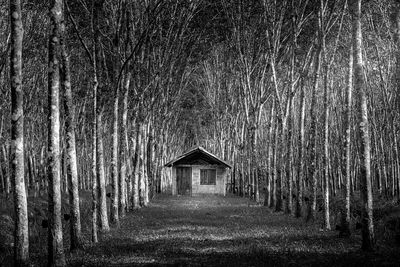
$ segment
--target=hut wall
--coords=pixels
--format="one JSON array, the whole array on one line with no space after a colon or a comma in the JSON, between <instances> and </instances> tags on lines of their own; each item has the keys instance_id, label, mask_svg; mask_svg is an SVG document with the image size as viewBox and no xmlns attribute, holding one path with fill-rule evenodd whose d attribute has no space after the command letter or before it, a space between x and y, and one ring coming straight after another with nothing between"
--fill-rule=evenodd
<instances>
[{"instance_id":1,"label":"hut wall","mask_svg":"<svg viewBox=\"0 0 400 267\"><path fill-rule=\"evenodd\" d=\"M176 167L172 167L171 169L172 185L172 195L177 195L177 188L176 173Z\"/></svg>"},{"instance_id":2,"label":"hut wall","mask_svg":"<svg viewBox=\"0 0 400 267\"><path fill-rule=\"evenodd\" d=\"M192 194L218 194L225 195L226 179L227 174L227 170L225 167L213 166L208 166L198 165L196 166L192 166ZM216 169L216 185L201 185L200 182L200 170L202 169Z\"/></svg>"}]
</instances>

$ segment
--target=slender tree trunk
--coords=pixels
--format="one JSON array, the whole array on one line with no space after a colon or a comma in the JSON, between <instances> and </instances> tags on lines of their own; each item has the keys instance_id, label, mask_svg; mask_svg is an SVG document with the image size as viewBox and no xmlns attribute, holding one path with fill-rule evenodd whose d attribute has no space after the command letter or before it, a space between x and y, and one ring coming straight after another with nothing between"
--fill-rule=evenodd
<instances>
[{"instance_id":1,"label":"slender tree trunk","mask_svg":"<svg viewBox=\"0 0 400 267\"><path fill-rule=\"evenodd\" d=\"M316 146L317 142L316 113L316 96L318 85L320 73L320 60L321 48L318 48L316 59L314 64L315 64L314 84L313 84L311 104L311 116L310 135L311 133L310 142L310 160L311 164L310 168L311 186L311 201L310 205L309 213L306 220L314 220L316 216L317 196L317 175L316 171L317 167Z\"/></svg>"},{"instance_id":2,"label":"slender tree trunk","mask_svg":"<svg viewBox=\"0 0 400 267\"><path fill-rule=\"evenodd\" d=\"M28 222L27 197L24 178L25 174L24 170L25 166L24 161L24 117L23 102L22 75L22 54L23 30L21 6L20 0L10 0L10 9L9 9L11 28L11 43L10 66L11 109L11 173L10 173L14 198L15 219L14 224L14 266L29 266L29 239ZM6 183L6 194L8 190L9 183ZM0 172L4 171L0 167Z\"/></svg>"},{"instance_id":3,"label":"slender tree trunk","mask_svg":"<svg viewBox=\"0 0 400 267\"><path fill-rule=\"evenodd\" d=\"M264 205L270 207L273 200L271 187L273 183L272 179L273 179L272 171L271 169L272 153L273 145L272 147L273 136L275 124L275 119L274 121L275 115L275 100L272 105L271 113L270 116L269 133L268 137L267 164L267 180L268 178L267 185L267 193L265 197Z\"/></svg>"},{"instance_id":4,"label":"slender tree trunk","mask_svg":"<svg viewBox=\"0 0 400 267\"><path fill-rule=\"evenodd\" d=\"M92 132L93 137L92 152L92 242L97 244L98 240L98 223L99 211L98 213L99 205L99 185L97 181L98 173L97 167L98 163L97 156L97 152L98 148L97 143L98 130L97 119L97 111L98 107L97 98L97 92L99 84L98 80L97 63L98 47L97 47L99 40L98 38L99 34L97 24L98 26L98 10L99 8L95 0L93 0L92 5L92 12L91 29L93 37L93 51L91 60L93 71L93 119L92 123L93 127Z\"/></svg>"},{"instance_id":5,"label":"slender tree trunk","mask_svg":"<svg viewBox=\"0 0 400 267\"><path fill-rule=\"evenodd\" d=\"M289 214L293 214L293 191L292 168L292 120L293 98L293 89L290 93L288 107L289 111L287 115L287 138L286 142L287 146L286 167L286 183L287 187L286 196L286 203L285 212Z\"/></svg>"},{"instance_id":6,"label":"slender tree trunk","mask_svg":"<svg viewBox=\"0 0 400 267\"><path fill-rule=\"evenodd\" d=\"M60 41L62 13L62 0L53 0L51 3L50 12L51 30L49 38L48 84L48 104L49 108L48 125L48 180L49 184L48 197L49 208L48 219L49 223L48 232L48 266L64 266L66 265L63 247L63 237L61 215L61 182L60 147L60 103L59 98L60 84L59 69L60 69L58 56L60 48Z\"/></svg>"},{"instance_id":7,"label":"slender tree trunk","mask_svg":"<svg viewBox=\"0 0 400 267\"><path fill-rule=\"evenodd\" d=\"M142 178L143 186L143 206L147 206L149 202L149 177L147 171L147 160L146 162L147 156L147 144L146 140L148 135L148 126L144 127L143 141L142 144L142 158L143 156L142 166L143 180Z\"/></svg>"},{"instance_id":8,"label":"slender tree trunk","mask_svg":"<svg viewBox=\"0 0 400 267\"><path fill-rule=\"evenodd\" d=\"M8 165L4 166L5 183L5 187L6 199L9 199L10 191L12 186L11 183L10 179L11 173L9 175L10 170L8 170L9 165L7 164ZM10 162L10 160L7 150L6 144L3 144L2 149L3 157L5 162ZM22 73L21 71L21 75L22 77Z\"/></svg>"},{"instance_id":9,"label":"slender tree trunk","mask_svg":"<svg viewBox=\"0 0 400 267\"><path fill-rule=\"evenodd\" d=\"M396 55L396 77L397 95L396 93L397 99L397 103L398 109L400 109L400 3L397 1L395 1L395 12L394 16L395 32L394 31L395 41L397 46ZM398 124L394 126L400 127L400 123L396 123ZM400 114L400 110L396 111Z\"/></svg>"},{"instance_id":10,"label":"slender tree trunk","mask_svg":"<svg viewBox=\"0 0 400 267\"><path fill-rule=\"evenodd\" d=\"M302 82L300 96L300 128L299 135L298 166L297 164L298 169L297 172L298 174L296 187L297 187L296 210L295 216L298 218L302 216L303 202L303 187L304 165L305 143L305 91L303 81Z\"/></svg>"},{"instance_id":11,"label":"slender tree trunk","mask_svg":"<svg viewBox=\"0 0 400 267\"><path fill-rule=\"evenodd\" d=\"M136 141L135 150L135 154L134 165L135 165L134 169L134 173L132 189L132 207L135 208L139 208L140 206L139 193L140 173L141 173L140 166L140 150L141 152L140 143L140 137L141 139L140 132L140 127L141 129L139 122L137 122L136 127L136 134L135 143Z\"/></svg>"},{"instance_id":12,"label":"slender tree trunk","mask_svg":"<svg viewBox=\"0 0 400 267\"><path fill-rule=\"evenodd\" d=\"M71 250L81 247L81 229L79 199L78 171L76 151L75 130L75 114L72 94L69 56L66 49L65 23L64 16L64 11L63 13L63 19L61 25L61 55L62 59L61 72L62 83L64 91L64 103L65 117L66 133L67 167L67 174L69 193L70 214L71 218L70 223L70 230L71 240L70 244Z\"/></svg>"},{"instance_id":13,"label":"slender tree trunk","mask_svg":"<svg viewBox=\"0 0 400 267\"><path fill-rule=\"evenodd\" d=\"M348 79L347 90L346 107L344 119L345 125L345 133L344 142L345 152L342 166L342 173L345 180L344 194L345 198L345 206L342 212L341 230L340 235L343 236L350 236L350 198L351 164L351 151L350 147L351 137L351 127L352 105L352 100L353 78L353 50L351 46L349 57L349 62Z\"/></svg>"},{"instance_id":14,"label":"slender tree trunk","mask_svg":"<svg viewBox=\"0 0 400 267\"><path fill-rule=\"evenodd\" d=\"M394 16L395 32L394 37L395 35L395 41L397 46L396 51L396 84L397 88L396 93L396 104L398 108L397 113L395 112L395 116L393 128L398 131L400 127L399 117L400 111L400 2L396 1L395 13ZM397 141L397 137L395 133L394 132L394 137L396 141L396 144L395 149L397 153L396 159L396 163L397 171L400 172L399 167L400 169L399 162L399 152L398 154L399 149ZM400 199L400 177L399 179L400 174L398 173L397 177L398 179L397 189L398 195L398 199Z\"/></svg>"},{"instance_id":15,"label":"slender tree trunk","mask_svg":"<svg viewBox=\"0 0 400 267\"><path fill-rule=\"evenodd\" d=\"M272 195L271 208L275 208L273 209L276 210L278 199L277 193L278 173L277 165L278 145L278 140L279 128L279 124L277 121L277 117L276 120L274 134L274 143L273 152L272 163L273 167L272 168L272 182L273 186L272 191Z\"/></svg>"},{"instance_id":16,"label":"slender tree trunk","mask_svg":"<svg viewBox=\"0 0 400 267\"><path fill-rule=\"evenodd\" d=\"M118 202L119 198L119 186L118 180L119 176L118 167L119 167L118 162L118 146L119 136L118 132L119 130L118 126L119 122L119 85L115 85L117 87L114 98L113 117L113 123L112 146L112 150L111 173L111 180L112 194L111 199L110 220L112 224L119 226ZM121 196L123 193L121 190Z\"/></svg>"},{"instance_id":17,"label":"slender tree trunk","mask_svg":"<svg viewBox=\"0 0 400 267\"><path fill-rule=\"evenodd\" d=\"M373 205L372 190L370 168L370 140L368 118L368 111L366 91L366 84L364 78L363 67L364 65L362 55L362 39L361 16L361 0L356 0L351 2L351 9L353 28L354 69L354 79L355 99L357 99L357 119L359 127L357 129L357 137L360 141L360 181L362 205L362 250L373 250L375 245L373 218Z\"/></svg>"},{"instance_id":18,"label":"slender tree trunk","mask_svg":"<svg viewBox=\"0 0 400 267\"><path fill-rule=\"evenodd\" d=\"M128 142L128 133L127 129L128 117L128 99L131 74L132 73L128 72L126 78L124 86L124 90L123 107L121 130L121 134L120 141L121 139L120 154L121 163L120 166L120 174L118 184L120 194L119 195L119 213L121 217L125 216L127 201L125 192L126 192L126 186L127 174L126 176L128 156L127 154ZM127 182L130 183L130 180Z\"/></svg>"},{"instance_id":19,"label":"slender tree trunk","mask_svg":"<svg viewBox=\"0 0 400 267\"><path fill-rule=\"evenodd\" d=\"M325 229L329 230L331 229L330 222L329 198L330 189L329 186L329 127L329 109L328 96L329 92L328 83L329 67L325 65L324 82L324 129L323 141L324 145L323 164L324 175L323 173L324 181L324 225ZM324 62L326 63L325 41L323 39Z\"/></svg>"},{"instance_id":20,"label":"slender tree trunk","mask_svg":"<svg viewBox=\"0 0 400 267\"><path fill-rule=\"evenodd\" d=\"M275 150L276 150L275 160L274 158L275 164L275 171L276 169L275 177L276 181L275 182L275 211L282 211L283 200L282 187L282 177L283 173L282 167L283 165L281 161L281 156L280 154L283 149L282 145L282 141L283 129L281 129L281 135L282 136L278 136L280 132L279 130L276 131L275 142L276 146ZM279 147L279 145L280 140L281 141L281 145ZM281 128L282 128L282 123L280 123Z\"/></svg>"},{"instance_id":21,"label":"slender tree trunk","mask_svg":"<svg viewBox=\"0 0 400 267\"><path fill-rule=\"evenodd\" d=\"M146 162L146 125L143 125L142 130L140 148L141 146L141 160L140 162L141 178L139 186L141 188L139 189L140 195L140 202L142 207L148 206L147 205L147 181Z\"/></svg>"},{"instance_id":22,"label":"slender tree trunk","mask_svg":"<svg viewBox=\"0 0 400 267\"><path fill-rule=\"evenodd\" d=\"M292 155L293 151L292 146L292 128L293 100L295 92L294 72L295 70L295 51L292 50L290 62L290 89L288 99L288 104L286 116L287 118L287 145L286 168L286 182L287 186L286 199L286 206L285 211L290 214L293 214L293 196L292 161ZM296 39L294 36L293 45L293 50L296 46Z\"/></svg>"},{"instance_id":23,"label":"slender tree trunk","mask_svg":"<svg viewBox=\"0 0 400 267\"><path fill-rule=\"evenodd\" d=\"M152 198L152 190L153 178L154 180L153 174L152 161L154 160L152 157L153 137L151 127L150 129L150 125L148 128L148 138L146 146L146 163L147 177L147 184L146 186L147 188L146 197L148 203L150 198Z\"/></svg>"},{"instance_id":24,"label":"slender tree trunk","mask_svg":"<svg viewBox=\"0 0 400 267\"><path fill-rule=\"evenodd\" d=\"M104 158L103 135L103 130L102 121L103 111L98 110L97 119L97 145L96 143L97 151L97 173L98 195L99 202L98 209L100 222L99 220L99 226L101 231L106 232L110 230L108 221L107 210L106 187L105 173Z\"/></svg>"},{"instance_id":25,"label":"slender tree trunk","mask_svg":"<svg viewBox=\"0 0 400 267\"><path fill-rule=\"evenodd\" d=\"M93 120L92 124L93 126L92 133L93 137L92 152L92 242L97 243L98 241L98 234L97 236L98 228L98 195L97 172L97 155L96 157L97 151L97 118L96 114L97 110L97 92L98 84L96 66L96 62L97 61L93 60L93 76L94 74L93 81Z\"/></svg>"}]
</instances>

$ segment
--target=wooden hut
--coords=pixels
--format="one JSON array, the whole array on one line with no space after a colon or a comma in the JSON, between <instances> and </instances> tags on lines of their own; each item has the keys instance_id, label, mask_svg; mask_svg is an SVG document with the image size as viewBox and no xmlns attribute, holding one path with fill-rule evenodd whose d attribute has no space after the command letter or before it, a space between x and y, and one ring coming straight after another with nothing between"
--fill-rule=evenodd
<instances>
[{"instance_id":1,"label":"wooden hut","mask_svg":"<svg viewBox=\"0 0 400 267\"><path fill-rule=\"evenodd\" d=\"M226 186L230 172L231 165L201 147L198 147L187 152L164 165L171 168L172 184L172 195L188 195L213 194L226 195Z\"/></svg>"}]
</instances>

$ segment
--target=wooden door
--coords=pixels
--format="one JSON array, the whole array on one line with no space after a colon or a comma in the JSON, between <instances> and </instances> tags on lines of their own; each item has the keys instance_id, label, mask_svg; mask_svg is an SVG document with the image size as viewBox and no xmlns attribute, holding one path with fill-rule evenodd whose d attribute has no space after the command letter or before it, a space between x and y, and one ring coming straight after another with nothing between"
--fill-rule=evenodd
<instances>
[{"instance_id":1,"label":"wooden door","mask_svg":"<svg viewBox=\"0 0 400 267\"><path fill-rule=\"evenodd\" d=\"M191 193L191 179L192 169L189 167L177 167L176 173L177 181L177 191L178 195L190 195Z\"/></svg>"}]
</instances>

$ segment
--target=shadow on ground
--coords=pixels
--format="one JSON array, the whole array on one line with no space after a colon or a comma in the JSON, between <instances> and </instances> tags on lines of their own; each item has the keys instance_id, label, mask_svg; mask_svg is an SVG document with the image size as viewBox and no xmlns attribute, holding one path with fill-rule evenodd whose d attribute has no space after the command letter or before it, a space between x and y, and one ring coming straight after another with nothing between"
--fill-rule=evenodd
<instances>
[{"instance_id":1,"label":"shadow on ground","mask_svg":"<svg viewBox=\"0 0 400 267\"><path fill-rule=\"evenodd\" d=\"M159 196L150 206L131 213L124 218L119 229L115 229L103 236L100 243L68 256L69 266L264 266L268 265L273 266L375 266L395 266L400 264L400 248L383 248L372 254L364 253L359 250L360 238L357 233L348 239L338 238L335 231L321 231L317 225L307 224L302 220L278 213L271 213L269 209L237 197L179 197Z\"/></svg>"}]
</instances>

